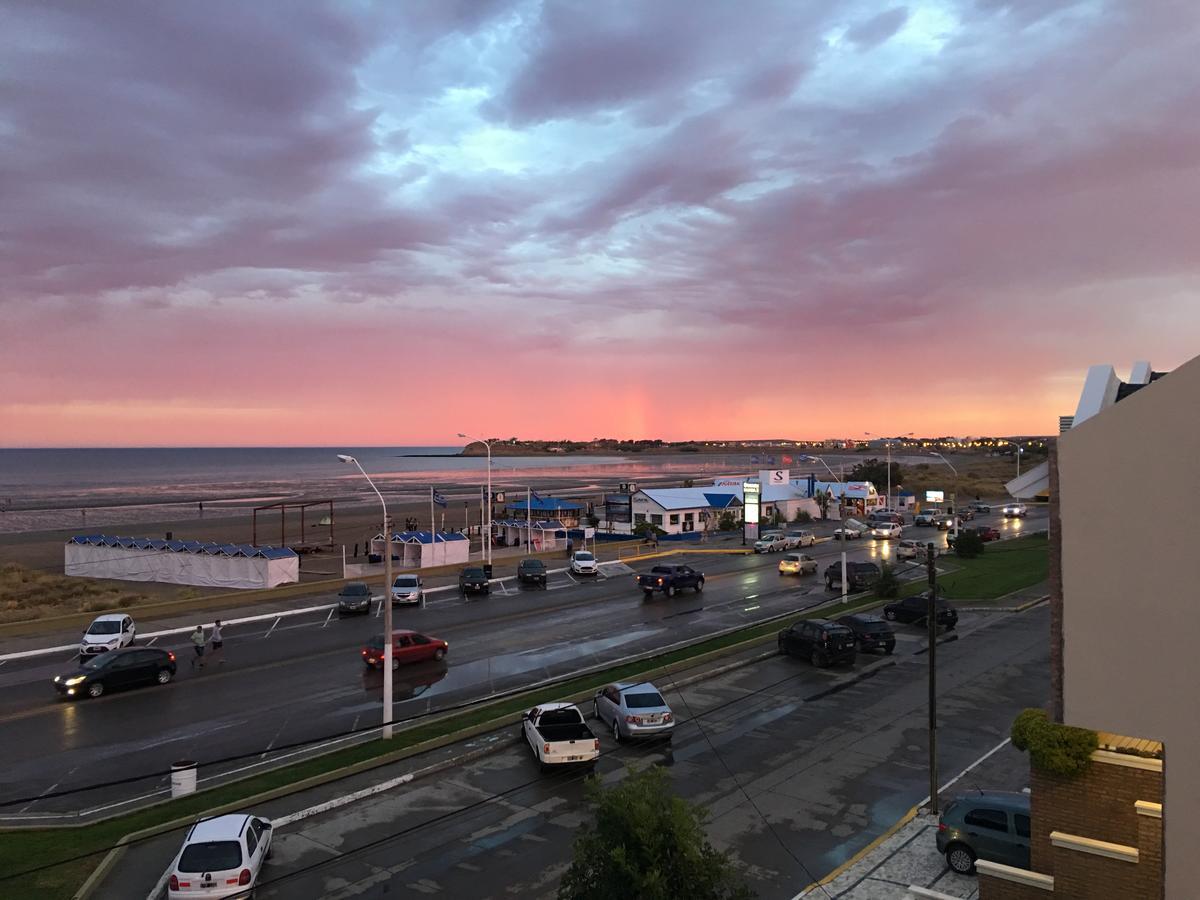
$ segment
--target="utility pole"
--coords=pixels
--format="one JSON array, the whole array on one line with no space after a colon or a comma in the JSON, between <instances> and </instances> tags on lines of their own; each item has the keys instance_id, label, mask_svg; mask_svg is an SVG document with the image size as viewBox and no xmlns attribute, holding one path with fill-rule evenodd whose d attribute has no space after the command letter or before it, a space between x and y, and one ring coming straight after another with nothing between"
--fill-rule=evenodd
<instances>
[{"instance_id":1,"label":"utility pole","mask_svg":"<svg viewBox=\"0 0 1200 900\"><path fill-rule=\"evenodd\" d=\"M936 642L937 624L935 548L932 542L927 547L927 567L929 588L927 614L929 671L928 676L928 707L929 769L931 814L937 816L939 812L937 754L936 672Z\"/></svg>"}]
</instances>

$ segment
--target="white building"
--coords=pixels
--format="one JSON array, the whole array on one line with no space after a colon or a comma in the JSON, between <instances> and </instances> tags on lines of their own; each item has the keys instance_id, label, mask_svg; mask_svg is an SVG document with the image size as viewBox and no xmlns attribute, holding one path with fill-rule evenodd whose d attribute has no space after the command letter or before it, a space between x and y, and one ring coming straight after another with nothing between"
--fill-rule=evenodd
<instances>
[{"instance_id":1,"label":"white building","mask_svg":"<svg viewBox=\"0 0 1200 900\"><path fill-rule=\"evenodd\" d=\"M719 517L728 511L733 517L734 521L740 523L742 519L742 502L739 493L725 488L709 487L646 489L637 491L632 497L632 528L643 522L648 522L670 535L681 535L715 529Z\"/></svg>"}]
</instances>

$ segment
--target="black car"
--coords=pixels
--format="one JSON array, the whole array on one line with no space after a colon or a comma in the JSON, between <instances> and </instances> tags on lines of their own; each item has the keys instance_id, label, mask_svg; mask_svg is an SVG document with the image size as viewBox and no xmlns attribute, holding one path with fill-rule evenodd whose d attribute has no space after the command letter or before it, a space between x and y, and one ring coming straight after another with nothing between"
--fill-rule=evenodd
<instances>
[{"instance_id":1,"label":"black car","mask_svg":"<svg viewBox=\"0 0 1200 900\"><path fill-rule=\"evenodd\" d=\"M52 681L60 696L71 698L86 696L95 698L110 690L150 683L167 684L176 674L176 658L174 653L163 649L148 647L127 647L89 658L71 673L57 676Z\"/></svg>"},{"instance_id":2,"label":"black car","mask_svg":"<svg viewBox=\"0 0 1200 900\"><path fill-rule=\"evenodd\" d=\"M338 595L338 610L339 616L350 614L369 614L371 610L371 602L372 596L368 585L362 582L350 582L345 585Z\"/></svg>"},{"instance_id":3,"label":"black car","mask_svg":"<svg viewBox=\"0 0 1200 900\"><path fill-rule=\"evenodd\" d=\"M839 663L853 663L856 657L855 636L849 627L824 619L801 620L778 634L778 643L780 654L808 658L814 666L823 667Z\"/></svg>"},{"instance_id":4,"label":"black car","mask_svg":"<svg viewBox=\"0 0 1200 900\"><path fill-rule=\"evenodd\" d=\"M977 513L990 514L991 512L991 505L985 502L975 501L969 504L968 508Z\"/></svg>"},{"instance_id":5,"label":"black car","mask_svg":"<svg viewBox=\"0 0 1200 900\"><path fill-rule=\"evenodd\" d=\"M846 566L847 588L849 592L858 592L868 590L881 576L881 570L876 564L867 562L859 562L847 561ZM824 574L826 589L831 591L841 587L841 562L836 562L827 567Z\"/></svg>"},{"instance_id":6,"label":"black car","mask_svg":"<svg viewBox=\"0 0 1200 900\"><path fill-rule=\"evenodd\" d=\"M544 562L535 558L525 558L520 561L517 568L517 578L519 583L529 583L545 587L547 583L547 570Z\"/></svg>"},{"instance_id":7,"label":"black car","mask_svg":"<svg viewBox=\"0 0 1200 900\"><path fill-rule=\"evenodd\" d=\"M489 581L483 568L477 567L469 567L462 570L458 578L459 590L464 595L469 593L482 594L489 594L490 590Z\"/></svg>"},{"instance_id":8,"label":"black car","mask_svg":"<svg viewBox=\"0 0 1200 900\"><path fill-rule=\"evenodd\" d=\"M884 619L874 615L863 613L841 616L836 622L849 628L854 634L860 651L869 651L880 650L890 655L894 651L896 640L893 630Z\"/></svg>"},{"instance_id":9,"label":"black car","mask_svg":"<svg viewBox=\"0 0 1200 900\"><path fill-rule=\"evenodd\" d=\"M977 511L971 506L967 506L959 509L957 513L961 521L970 521L974 519Z\"/></svg>"},{"instance_id":10,"label":"black car","mask_svg":"<svg viewBox=\"0 0 1200 900\"><path fill-rule=\"evenodd\" d=\"M922 624L926 622L929 601L927 592L887 604L884 608L884 616L886 620ZM950 631L956 626L959 613L940 596L936 602L936 623Z\"/></svg>"}]
</instances>

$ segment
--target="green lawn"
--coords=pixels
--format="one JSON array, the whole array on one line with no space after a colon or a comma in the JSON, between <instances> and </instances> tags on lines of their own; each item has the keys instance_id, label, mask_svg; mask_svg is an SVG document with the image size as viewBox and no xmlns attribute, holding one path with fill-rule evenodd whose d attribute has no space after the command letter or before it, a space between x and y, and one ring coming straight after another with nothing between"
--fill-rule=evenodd
<instances>
[{"instance_id":1,"label":"green lawn","mask_svg":"<svg viewBox=\"0 0 1200 900\"><path fill-rule=\"evenodd\" d=\"M944 574L939 575L938 583L948 600L991 600L1044 581L1048 578L1048 538L1044 535L1033 535L1008 541L987 543L983 555L973 559L961 559L951 552L938 560L938 567ZM922 592L927 588L927 582L921 581L906 584L902 589L902 597Z\"/></svg>"},{"instance_id":2,"label":"green lawn","mask_svg":"<svg viewBox=\"0 0 1200 900\"><path fill-rule=\"evenodd\" d=\"M391 741L375 740L208 790L152 808L93 825L49 830L24 829L0 832L0 900L35 896L47 900L68 900L103 857L103 852L117 843L124 835L183 817L195 817L214 808L349 765L377 757L498 718L512 715L515 724L519 712L539 702L598 689L603 685L777 632L795 620L783 620L751 627L672 652L574 679L539 691L482 706L434 723L397 731ZM838 613L850 612L876 605L879 601L869 598L849 604ZM35 874L7 880L2 876L49 864L53 866ZM53 864L83 854L94 854L83 859ZM822 615L812 610L796 619Z\"/></svg>"}]
</instances>

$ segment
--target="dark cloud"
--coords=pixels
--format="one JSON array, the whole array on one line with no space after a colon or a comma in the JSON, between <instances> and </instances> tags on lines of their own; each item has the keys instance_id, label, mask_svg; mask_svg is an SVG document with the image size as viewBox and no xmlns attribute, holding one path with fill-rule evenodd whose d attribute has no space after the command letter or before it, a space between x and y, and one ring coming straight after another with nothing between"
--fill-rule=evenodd
<instances>
[{"instance_id":1,"label":"dark cloud","mask_svg":"<svg viewBox=\"0 0 1200 900\"><path fill-rule=\"evenodd\" d=\"M909 13L906 7L895 7L856 24L849 28L846 34L847 39L861 48L866 49L879 45L893 36L908 20Z\"/></svg>"}]
</instances>

